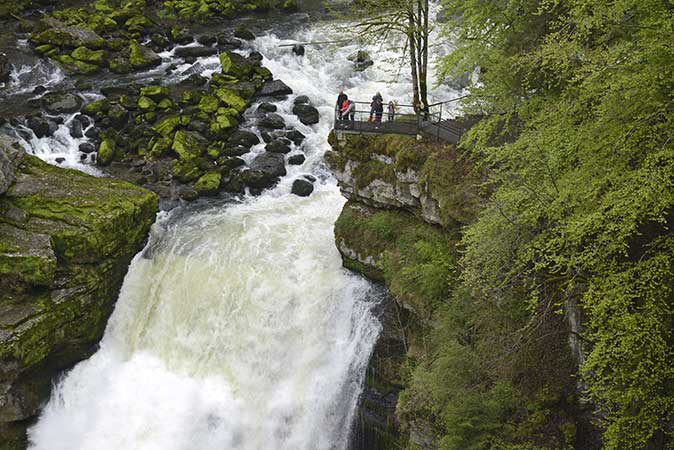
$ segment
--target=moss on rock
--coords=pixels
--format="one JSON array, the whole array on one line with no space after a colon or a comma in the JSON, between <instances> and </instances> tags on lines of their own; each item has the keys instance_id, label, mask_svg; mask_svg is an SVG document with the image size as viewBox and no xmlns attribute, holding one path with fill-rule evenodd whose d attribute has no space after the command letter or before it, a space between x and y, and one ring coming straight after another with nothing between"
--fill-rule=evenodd
<instances>
[{"instance_id":1,"label":"moss on rock","mask_svg":"<svg viewBox=\"0 0 674 450\"><path fill-rule=\"evenodd\" d=\"M97 178L72 170L65 170L45 163L33 156L26 156L16 175L16 181L0 200L0 308L3 312L0 322L0 421L0 438L2 443L24 441L26 421L34 416L48 396L54 378L63 370L89 355L101 337L131 258L141 247L154 220L157 207L157 195L143 189L111 178Z\"/></svg>"}]
</instances>

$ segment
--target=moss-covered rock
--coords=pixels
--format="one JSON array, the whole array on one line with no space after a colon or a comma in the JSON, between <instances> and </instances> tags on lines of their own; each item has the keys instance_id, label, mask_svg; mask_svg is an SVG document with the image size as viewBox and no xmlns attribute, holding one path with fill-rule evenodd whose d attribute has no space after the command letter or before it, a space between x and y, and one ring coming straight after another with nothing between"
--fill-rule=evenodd
<instances>
[{"instance_id":1,"label":"moss-covered rock","mask_svg":"<svg viewBox=\"0 0 674 450\"><path fill-rule=\"evenodd\" d=\"M101 143L98 149L97 159L97 163L102 166L109 165L113 160L115 156L116 146L113 140L108 139L104 139Z\"/></svg>"},{"instance_id":2,"label":"moss-covered rock","mask_svg":"<svg viewBox=\"0 0 674 450\"><path fill-rule=\"evenodd\" d=\"M207 146L205 139L195 132L184 130L178 130L175 134L172 147L173 150L181 160L188 160L193 159L205 153Z\"/></svg>"},{"instance_id":3,"label":"moss-covered rock","mask_svg":"<svg viewBox=\"0 0 674 450\"><path fill-rule=\"evenodd\" d=\"M4 196L0 196L0 311L0 394L0 438L3 448L21 448L25 443L25 428L47 399L53 382L61 372L92 353L101 337L131 258L142 246L157 211L157 198L153 193L111 178L97 178L72 170L65 170L45 163L33 156L26 156L16 174L16 180Z\"/></svg>"},{"instance_id":4,"label":"moss-covered rock","mask_svg":"<svg viewBox=\"0 0 674 450\"><path fill-rule=\"evenodd\" d=\"M104 65L105 52L102 50L92 50L82 46L75 49L71 54L72 58L76 60L81 61L95 65L100 66Z\"/></svg>"},{"instance_id":5,"label":"moss-covered rock","mask_svg":"<svg viewBox=\"0 0 674 450\"><path fill-rule=\"evenodd\" d=\"M153 111L156 109L157 105L155 101L148 97L142 96L141 96L138 101L138 108L142 111Z\"/></svg>"},{"instance_id":6,"label":"moss-covered rock","mask_svg":"<svg viewBox=\"0 0 674 450\"><path fill-rule=\"evenodd\" d=\"M194 189L201 195L211 195L217 193L219 189L221 180L221 174L216 171L210 171L200 177L194 185Z\"/></svg>"},{"instance_id":7,"label":"moss-covered rock","mask_svg":"<svg viewBox=\"0 0 674 450\"><path fill-rule=\"evenodd\" d=\"M140 44L135 40L131 40L130 45L130 54L129 61L132 67L137 70L154 67L161 64L161 57L150 49Z\"/></svg>"}]
</instances>

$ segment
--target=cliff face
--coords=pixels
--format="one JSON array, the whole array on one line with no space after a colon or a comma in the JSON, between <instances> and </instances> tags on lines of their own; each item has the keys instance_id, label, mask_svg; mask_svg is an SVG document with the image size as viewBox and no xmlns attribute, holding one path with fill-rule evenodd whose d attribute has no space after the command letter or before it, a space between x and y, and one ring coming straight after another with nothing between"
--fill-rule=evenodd
<instances>
[{"instance_id":1,"label":"cliff face","mask_svg":"<svg viewBox=\"0 0 674 450\"><path fill-rule=\"evenodd\" d=\"M427 336L431 332L433 309L448 293L448 274L453 274L457 257L456 246L461 226L473 219L480 202L476 186L479 182L479 174L451 147L444 147L399 136L349 136L342 141L331 135L330 140L333 150L326 155L326 159L348 201L335 225L335 238L345 266L371 279L385 283L391 295L391 300L382 306L380 317L384 331L371 359L354 445L358 449L403 449L412 444L425 448L433 448L434 436L430 426L422 419L401 423L396 411L399 393L406 387L413 367L427 353Z\"/></svg>"},{"instance_id":2,"label":"cliff face","mask_svg":"<svg viewBox=\"0 0 674 450\"><path fill-rule=\"evenodd\" d=\"M519 347L519 317L509 317L509 310L498 305L487 311L471 300L470 289L461 283L461 234L472 224L483 205L485 178L454 146L443 146L398 136L350 136L338 141L334 135L329 138L333 149L325 157L348 200L335 226L335 240L346 267L385 284L391 300L381 305L380 318L384 331L371 359L355 435L354 449L361 450L464 448L461 444L446 446L459 432L485 434L509 424L517 439L531 441L534 448L563 448L587 432L582 409L577 401L576 370L583 356L569 339L579 327L579 316L547 315L525 346ZM453 410L446 414L446 392L453 391L466 400L452 403ZM515 338L511 356L492 343ZM478 420L471 423L470 412L460 409L465 404L487 412L477 414ZM477 312L484 322L478 332L471 321ZM488 373L479 382L473 384L478 369ZM576 445L576 448L597 448L592 445Z\"/></svg>"},{"instance_id":3,"label":"cliff face","mask_svg":"<svg viewBox=\"0 0 674 450\"><path fill-rule=\"evenodd\" d=\"M92 177L76 171L57 168L23 152L8 138L0 136L0 186L7 185L7 192L0 191L0 450L25 448L25 429L48 398L52 382L58 374L91 354L101 337L131 259L144 243L158 208L157 197L153 193L118 180Z\"/></svg>"}]
</instances>

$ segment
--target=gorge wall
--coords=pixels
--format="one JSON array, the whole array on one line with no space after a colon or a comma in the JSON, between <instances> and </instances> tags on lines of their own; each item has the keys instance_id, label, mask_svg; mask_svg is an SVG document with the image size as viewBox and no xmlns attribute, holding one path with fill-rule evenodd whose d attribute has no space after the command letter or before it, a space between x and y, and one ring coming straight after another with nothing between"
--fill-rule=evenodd
<instances>
[{"instance_id":1,"label":"gorge wall","mask_svg":"<svg viewBox=\"0 0 674 450\"><path fill-rule=\"evenodd\" d=\"M131 259L143 246L158 209L157 196L149 191L112 178L96 178L74 170L59 169L25 153L16 143L6 136L0 136L0 450L24 449L26 445L26 428L36 416L49 397L52 384L60 373L89 356L96 348L112 310Z\"/></svg>"},{"instance_id":2,"label":"gorge wall","mask_svg":"<svg viewBox=\"0 0 674 450\"><path fill-rule=\"evenodd\" d=\"M339 139L334 133L329 138L333 149L325 157L348 200L335 227L335 240L346 267L385 284L389 291L391 300L381 305L380 318L385 328L370 363L359 421L356 425L354 449L411 449L462 448L459 440L465 426L473 436L488 433L493 424L475 423L468 413L457 412L454 416L460 425L455 426L442 409L448 395L454 403L470 404L469 394L461 401L457 393L447 394L458 385L465 387L467 393L489 397L487 393L501 386L513 386L513 400L503 400L505 394L485 402L479 415L503 427L509 427L525 441L535 442L535 448L594 448L585 442L588 433L575 382L578 360L573 356L569 342L569 325L562 315L549 315L540 324L542 330L525 350L513 344L515 356L490 354L488 349L481 356L479 340L506 340L518 333L513 330L505 332L490 323L488 331L477 332L471 327L461 328L471 320L456 320L471 314L470 295L461 293L461 237L466 225L473 222L489 192L484 183L485 176L470 159L452 146L444 146L399 136L346 136ZM462 364L472 373L489 370L490 375L474 385ZM507 312L487 312L494 322L509 322ZM477 354L470 363L458 356L467 348L474 348Z\"/></svg>"}]
</instances>

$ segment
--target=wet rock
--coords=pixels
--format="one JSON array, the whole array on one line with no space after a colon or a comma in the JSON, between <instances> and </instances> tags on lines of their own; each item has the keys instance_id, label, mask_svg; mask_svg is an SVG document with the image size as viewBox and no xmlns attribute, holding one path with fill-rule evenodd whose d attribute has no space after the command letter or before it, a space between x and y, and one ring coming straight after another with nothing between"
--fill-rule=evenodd
<instances>
[{"instance_id":1,"label":"wet rock","mask_svg":"<svg viewBox=\"0 0 674 450\"><path fill-rule=\"evenodd\" d=\"M77 48L71 53L71 57L78 61L80 61L98 66L104 65L104 62L106 54L103 50L92 50L86 47L82 46Z\"/></svg>"},{"instance_id":2,"label":"wet rock","mask_svg":"<svg viewBox=\"0 0 674 450\"><path fill-rule=\"evenodd\" d=\"M85 128L89 126L92 123L90 118L87 116L83 114L78 114L74 116L73 120L80 122L81 126Z\"/></svg>"},{"instance_id":3,"label":"wet rock","mask_svg":"<svg viewBox=\"0 0 674 450\"><path fill-rule=\"evenodd\" d=\"M265 146L265 148L268 152L286 154L290 152L291 148L282 140L278 139L272 141Z\"/></svg>"},{"instance_id":4,"label":"wet rock","mask_svg":"<svg viewBox=\"0 0 674 450\"><path fill-rule=\"evenodd\" d=\"M27 127L31 129L35 134L37 138L41 138L49 136L52 134L51 128L48 120L42 117L38 116L32 116L27 119Z\"/></svg>"},{"instance_id":5,"label":"wet rock","mask_svg":"<svg viewBox=\"0 0 674 450\"><path fill-rule=\"evenodd\" d=\"M310 100L308 96L304 95L301 95L297 97L293 100L294 105L303 104L310 104Z\"/></svg>"},{"instance_id":6,"label":"wet rock","mask_svg":"<svg viewBox=\"0 0 674 450\"><path fill-rule=\"evenodd\" d=\"M275 112L278 110L277 106L271 103L267 102L262 102L258 107L257 111L262 113Z\"/></svg>"},{"instance_id":7,"label":"wet rock","mask_svg":"<svg viewBox=\"0 0 674 450\"><path fill-rule=\"evenodd\" d=\"M156 51L161 51L167 49L171 44L170 40L164 35L159 33L153 33L150 37L151 47Z\"/></svg>"},{"instance_id":8,"label":"wet rock","mask_svg":"<svg viewBox=\"0 0 674 450\"><path fill-rule=\"evenodd\" d=\"M92 49L100 49L104 47L106 42L102 37L92 30L73 26L67 26L63 23L53 18L48 18L43 21L51 28L30 37L31 42L37 45L43 45L47 44L60 47L66 47L75 48L83 46Z\"/></svg>"},{"instance_id":9,"label":"wet rock","mask_svg":"<svg viewBox=\"0 0 674 450\"><path fill-rule=\"evenodd\" d=\"M236 145L238 146L228 147L224 148L221 152L221 156L236 157L241 156L249 152L250 152L250 148L245 147L240 145Z\"/></svg>"},{"instance_id":10,"label":"wet rock","mask_svg":"<svg viewBox=\"0 0 674 450\"><path fill-rule=\"evenodd\" d=\"M0 82L8 82L10 78L11 68L8 58L6 54L0 52Z\"/></svg>"},{"instance_id":11,"label":"wet rock","mask_svg":"<svg viewBox=\"0 0 674 450\"><path fill-rule=\"evenodd\" d=\"M272 141L273 139L273 137L269 132L265 131L260 132L262 139L265 143L268 143Z\"/></svg>"},{"instance_id":12,"label":"wet rock","mask_svg":"<svg viewBox=\"0 0 674 450\"><path fill-rule=\"evenodd\" d=\"M297 155L290 156L288 159L288 164L293 165L302 165L305 161L306 160L305 156L301 154L297 154Z\"/></svg>"},{"instance_id":13,"label":"wet rock","mask_svg":"<svg viewBox=\"0 0 674 450\"><path fill-rule=\"evenodd\" d=\"M248 57L248 60L255 64L260 64L263 60L263 55L256 51L252 51Z\"/></svg>"},{"instance_id":14,"label":"wet rock","mask_svg":"<svg viewBox=\"0 0 674 450\"><path fill-rule=\"evenodd\" d=\"M171 39L176 43L180 45L186 45L193 42L194 40L193 36L189 33L187 29L183 28L184 29L175 29L171 30Z\"/></svg>"},{"instance_id":15,"label":"wet rock","mask_svg":"<svg viewBox=\"0 0 674 450\"><path fill-rule=\"evenodd\" d=\"M251 170L262 172L269 177L276 178L286 175L284 156L282 154L265 152L254 159L249 166Z\"/></svg>"},{"instance_id":16,"label":"wet rock","mask_svg":"<svg viewBox=\"0 0 674 450\"><path fill-rule=\"evenodd\" d=\"M177 191L179 198L185 201L191 201L196 200L199 196L199 192L195 189L190 186L183 185L179 187Z\"/></svg>"},{"instance_id":17,"label":"wet rock","mask_svg":"<svg viewBox=\"0 0 674 450\"><path fill-rule=\"evenodd\" d=\"M292 47L292 51L295 55L300 56L304 56L305 54L305 47L302 45L295 45Z\"/></svg>"},{"instance_id":18,"label":"wet rock","mask_svg":"<svg viewBox=\"0 0 674 450\"><path fill-rule=\"evenodd\" d=\"M115 129L119 130L126 125L129 117L129 113L127 109L122 106L118 104L112 104L108 112L109 125Z\"/></svg>"},{"instance_id":19,"label":"wet rock","mask_svg":"<svg viewBox=\"0 0 674 450\"><path fill-rule=\"evenodd\" d=\"M63 157L58 157L54 159L57 164L63 164L61 163L65 162L65 158Z\"/></svg>"},{"instance_id":20,"label":"wet rock","mask_svg":"<svg viewBox=\"0 0 674 450\"><path fill-rule=\"evenodd\" d=\"M47 88L41 85L37 86L33 89L33 94L37 95L41 95L47 92Z\"/></svg>"},{"instance_id":21,"label":"wet rock","mask_svg":"<svg viewBox=\"0 0 674 450\"><path fill-rule=\"evenodd\" d=\"M130 44L130 56L129 61L132 67L137 70L155 67L161 63L161 57L151 49L140 44L133 39Z\"/></svg>"},{"instance_id":22,"label":"wet rock","mask_svg":"<svg viewBox=\"0 0 674 450\"><path fill-rule=\"evenodd\" d=\"M87 130L84 134L88 139L94 140L98 140L100 135L100 133L98 129L94 127L92 127Z\"/></svg>"},{"instance_id":23,"label":"wet rock","mask_svg":"<svg viewBox=\"0 0 674 450\"><path fill-rule=\"evenodd\" d=\"M258 125L260 128L271 129L282 129L285 127L285 123L282 117L275 113L268 113L258 121Z\"/></svg>"},{"instance_id":24,"label":"wet rock","mask_svg":"<svg viewBox=\"0 0 674 450\"><path fill-rule=\"evenodd\" d=\"M255 39L256 37L251 31L243 27L240 26L236 28L234 32L234 36L241 39L249 41Z\"/></svg>"},{"instance_id":25,"label":"wet rock","mask_svg":"<svg viewBox=\"0 0 674 450\"><path fill-rule=\"evenodd\" d=\"M54 92L46 94L41 98L41 102L42 106L48 113L55 114L73 113L79 110L83 101L79 96L69 93Z\"/></svg>"},{"instance_id":26,"label":"wet rock","mask_svg":"<svg viewBox=\"0 0 674 450\"><path fill-rule=\"evenodd\" d=\"M304 176L303 174L303 178L313 183L314 182L316 181L316 177L313 177L315 176L309 174L305 174Z\"/></svg>"},{"instance_id":27,"label":"wet rock","mask_svg":"<svg viewBox=\"0 0 674 450\"><path fill-rule=\"evenodd\" d=\"M81 138L84 136L82 123L78 120L72 120L68 125L70 135L75 138Z\"/></svg>"},{"instance_id":28,"label":"wet rock","mask_svg":"<svg viewBox=\"0 0 674 450\"><path fill-rule=\"evenodd\" d=\"M219 34L217 37L217 47L221 49L226 49L231 50L240 49L243 45L241 40L234 38L225 34Z\"/></svg>"},{"instance_id":29,"label":"wet rock","mask_svg":"<svg viewBox=\"0 0 674 450\"><path fill-rule=\"evenodd\" d=\"M373 65L374 63L370 56L368 52L363 50L358 51L353 53L346 58L350 61L353 62L355 70L362 71Z\"/></svg>"},{"instance_id":30,"label":"wet rock","mask_svg":"<svg viewBox=\"0 0 674 450\"><path fill-rule=\"evenodd\" d=\"M200 120L193 120L189 123L188 128L190 130L195 131L202 134L206 134L207 133L209 128L207 124L204 122Z\"/></svg>"},{"instance_id":31,"label":"wet rock","mask_svg":"<svg viewBox=\"0 0 674 450\"><path fill-rule=\"evenodd\" d=\"M102 166L105 166L110 164L114 158L116 150L116 146L114 141L108 139L104 139L101 143L98 149L97 156L97 163Z\"/></svg>"},{"instance_id":32,"label":"wet rock","mask_svg":"<svg viewBox=\"0 0 674 450\"><path fill-rule=\"evenodd\" d=\"M189 47L177 47L174 51L174 55L178 57L187 58L193 58L206 57L214 55L218 52L216 48L210 47L193 46Z\"/></svg>"},{"instance_id":33,"label":"wet rock","mask_svg":"<svg viewBox=\"0 0 674 450\"><path fill-rule=\"evenodd\" d=\"M309 196L313 192L314 188L312 183L304 179L296 179L293 183L291 190L291 194L292 193L298 196L305 197Z\"/></svg>"},{"instance_id":34,"label":"wet rock","mask_svg":"<svg viewBox=\"0 0 674 450\"><path fill-rule=\"evenodd\" d=\"M200 195L212 195L216 194L219 190L221 181L221 174L216 171L209 171L200 177L195 183L193 187Z\"/></svg>"},{"instance_id":35,"label":"wet rock","mask_svg":"<svg viewBox=\"0 0 674 450\"><path fill-rule=\"evenodd\" d=\"M184 86L188 86L199 87L205 85L209 80L205 77L204 77L198 73L194 73L184 80L179 83Z\"/></svg>"},{"instance_id":36,"label":"wet rock","mask_svg":"<svg viewBox=\"0 0 674 450\"><path fill-rule=\"evenodd\" d=\"M202 45L206 46L210 46L214 45L217 41L217 37L213 35L202 35L197 37L197 42Z\"/></svg>"},{"instance_id":37,"label":"wet rock","mask_svg":"<svg viewBox=\"0 0 674 450\"><path fill-rule=\"evenodd\" d=\"M255 69L255 65L246 58L236 53L228 52L222 52L219 57L223 74L228 75L237 79L246 79Z\"/></svg>"},{"instance_id":38,"label":"wet rock","mask_svg":"<svg viewBox=\"0 0 674 450\"><path fill-rule=\"evenodd\" d=\"M250 148L260 142L259 138L253 133L249 131L243 130L239 130L235 132L228 138L227 143L230 146L242 146L246 148Z\"/></svg>"},{"instance_id":39,"label":"wet rock","mask_svg":"<svg viewBox=\"0 0 674 450\"><path fill-rule=\"evenodd\" d=\"M261 97L283 97L289 95L293 93L292 89L286 85L283 81L279 80L273 80L265 83L260 90L258 94Z\"/></svg>"},{"instance_id":40,"label":"wet rock","mask_svg":"<svg viewBox=\"0 0 674 450\"><path fill-rule=\"evenodd\" d=\"M0 195L4 194L12 183L16 180L16 176L15 172L24 158L25 152L21 146L17 142L6 135L0 133Z\"/></svg>"},{"instance_id":41,"label":"wet rock","mask_svg":"<svg viewBox=\"0 0 674 450\"><path fill-rule=\"evenodd\" d=\"M109 62L109 68L111 72L120 74L124 74L132 72L133 68L129 60L125 58L121 57L112 58Z\"/></svg>"},{"instance_id":42,"label":"wet rock","mask_svg":"<svg viewBox=\"0 0 674 450\"><path fill-rule=\"evenodd\" d=\"M318 110L314 107L310 105L304 104L296 104L293 108L293 113L299 118L300 122L306 125L310 125L315 124L319 122L319 114Z\"/></svg>"},{"instance_id":43,"label":"wet rock","mask_svg":"<svg viewBox=\"0 0 674 450\"><path fill-rule=\"evenodd\" d=\"M86 142L79 145L79 151L84 154L88 154L92 153L96 151L96 149L93 144Z\"/></svg>"},{"instance_id":44,"label":"wet rock","mask_svg":"<svg viewBox=\"0 0 674 450\"><path fill-rule=\"evenodd\" d=\"M294 143L294 144L299 146L304 140L306 136L300 132L296 130L292 130L286 133L285 134L286 139L287 138Z\"/></svg>"}]
</instances>

